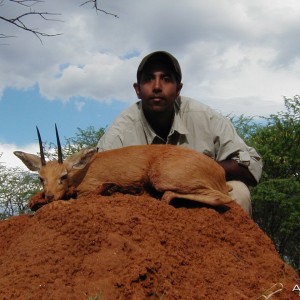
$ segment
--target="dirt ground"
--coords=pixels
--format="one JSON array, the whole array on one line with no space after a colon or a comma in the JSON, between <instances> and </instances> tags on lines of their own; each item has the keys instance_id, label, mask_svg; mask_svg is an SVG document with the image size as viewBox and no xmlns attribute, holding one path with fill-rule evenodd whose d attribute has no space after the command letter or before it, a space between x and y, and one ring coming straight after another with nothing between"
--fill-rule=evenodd
<instances>
[{"instance_id":1,"label":"dirt ground","mask_svg":"<svg viewBox=\"0 0 300 300\"><path fill-rule=\"evenodd\" d=\"M242 210L234 203L217 210L207 207L200 207L178 203L167 205L147 196L118 195L110 196L91 195L83 199L55 202L44 206L32 215L24 215L0 221L0 299L22 299L26 300L39 299L55 300L80 299L122 300L155 299L171 300L182 299L228 300L257 299L300 299L299 293L291 291L296 284L300 285L300 280L295 271L281 260L276 251L272 242Z\"/></svg>"}]
</instances>

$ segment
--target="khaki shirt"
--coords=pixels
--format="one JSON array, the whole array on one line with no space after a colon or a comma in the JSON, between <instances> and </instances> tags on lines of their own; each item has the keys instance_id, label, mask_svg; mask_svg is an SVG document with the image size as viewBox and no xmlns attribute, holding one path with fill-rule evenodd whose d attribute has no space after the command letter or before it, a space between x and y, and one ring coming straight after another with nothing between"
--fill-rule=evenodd
<instances>
[{"instance_id":1,"label":"khaki shirt","mask_svg":"<svg viewBox=\"0 0 300 300\"><path fill-rule=\"evenodd\" d=\"M106 131L97 144L99 151L103 151L133 145L156 144L171 144L178 145L193 149L203 153L218 161L221 161L230 158L237 160L239 164L246 166L258 182L261 176L262 170L262 163L261 158L254 148L247 146L243 140L238 135L230 120L203 104L190 98L179 96L175 103L175 114L172 127L166 141L156 135L147 121L143 113L142 106L140 101L132 105L126 110L122 112Z\"/></svg>"}]
</instances>

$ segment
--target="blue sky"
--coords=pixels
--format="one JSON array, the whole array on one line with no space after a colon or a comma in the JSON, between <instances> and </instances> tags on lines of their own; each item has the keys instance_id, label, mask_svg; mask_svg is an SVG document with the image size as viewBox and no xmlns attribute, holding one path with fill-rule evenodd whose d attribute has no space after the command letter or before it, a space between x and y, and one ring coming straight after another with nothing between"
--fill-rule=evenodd
<instances>
[{"instance_id":1,"label":"blue sky","mask_svg":"<svg viewBox=\"0 0 300 300\"><path fill-rule=\"evenodd\" d=\"M107 104L102 104L92 100L87 102L81 107L78 103L85 103L79 99L75 101L62 102L58 100L49 101L44 98L39 96L38 88L35 86L27 91L23 91L12 89L5 90L2 100L0 102L0 114L1 122L6 125L1 132L1 143L15 144L20 147L26 146L30 142L34 142L37 138L35 126L38 126L42 135L43 141L55 141L55 137L54 124L56 123L60 132L61 137L70 137L74 136L78 128L84 129L93 125L96 129L108 126L112 120L119 114L121 110L125 109L128 105L127 103L115 101Z\"/></svg>"},{"instance_id":2,"label":"blue sky","mask_svg":"<svg viewBox=\"0 0 300 300\"><path fill-rule=\"evenodd\" d=\"M44 141L54 141L54 124L57 123L61 137L73 137L79 128L84 129L91 125L96 128L108 126L122 110L137 100L133 88L137 66L144 56L155 50L166 50L178 57L183 73L183 95L189 96L209 105L224 114L259 116L278 112L283 109L283 96L292 97L300 92L300 42L298 38L300 27L300 2L296 0L223 0L188 0L184 1L164 0L143 1L133 0L129 3L123 0L103 1L99 2L102 8L119 16L119 18L95 12L90 5L80 6L84 1L52 0L35 4L32 9L57 13L56 22L33 18L24 20L27 25L49 33L64 33L55 37L43 37L41 42L32 34L20 30L8 23L1 21L0 33L15 37L0 40L0 116L1 120L0 135L0 162L9 166L24 166L11 152L18 150L34 153L38 151L35 126L39 127ZM6 1L1 7L0 16L13 17L27 9Z\"/></svg>"}]
</instances>

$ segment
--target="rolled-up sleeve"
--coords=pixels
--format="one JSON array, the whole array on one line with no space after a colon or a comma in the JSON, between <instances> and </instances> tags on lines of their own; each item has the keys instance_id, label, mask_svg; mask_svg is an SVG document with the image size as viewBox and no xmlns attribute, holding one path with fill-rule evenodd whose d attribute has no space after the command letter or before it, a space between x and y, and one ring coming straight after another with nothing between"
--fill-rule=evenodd
<instances>
[{"instance_id":1,"label":"rolled-up sleeve","mask_svg":"<svg viewBox=\"0 0 300 300\"><path fill-rule=\"evenodd\" d=\"M215 134L215 144L217 156L216 159L219 160L224 160L230 158L235 160L241 165L248 168L248 169L258 183L260 179L262 174L262 159L261 157L254 148L248 146L241 138L237 133L232 123L225 118L221 117L216 119L215 124L214 130Z\"/></svg>"},{"instance_id":2,"label":"rolled-up sleeve","mask_svg":"<svg viewBox=\"0 0 300 300\"><path fill-rule=\"evenodd\" d=\"M238 152L236 157L232 157L241 165L247 167L250 172L256 180L258 183L260 179L262 172L262 160L261 158L255 150L254 148L248 147L248 151L242 151Z\"/></svg>"}]
</instances>

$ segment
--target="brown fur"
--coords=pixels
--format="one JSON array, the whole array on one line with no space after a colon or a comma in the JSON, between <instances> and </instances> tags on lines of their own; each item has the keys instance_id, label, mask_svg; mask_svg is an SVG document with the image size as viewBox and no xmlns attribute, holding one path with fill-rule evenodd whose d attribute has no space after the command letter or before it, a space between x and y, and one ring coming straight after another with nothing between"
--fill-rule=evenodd
<instances>
[{"instance_id":1,"label":"brown fur","mask_svg":"<svg viewBox=\"0 0 300 300\"><path fill-rule=\"evenodd\" d=\"M232 189L226 183L224 170L219 164L209 157L196 151L178 146L168 145L150 145L146 146L131 146L97 153L93 150L84 149L68 158L63 164L59 164L55 161L49 162L44 166L40 166L39 173L44 180L45 197L52 201L64 198L70 187L76 187L78 198L89 192L98 190L102 194L111 194L115 192L132 193L140 194L144 190L150 190L162 195L162 201L168 203L175 198L182 198L212 205L219 205L233 201L227 194ZM16 155L29 167L28 155L18 152ZM69 174L65 180L61 179L64 174Z\"/></svg>"}]
</instances>

